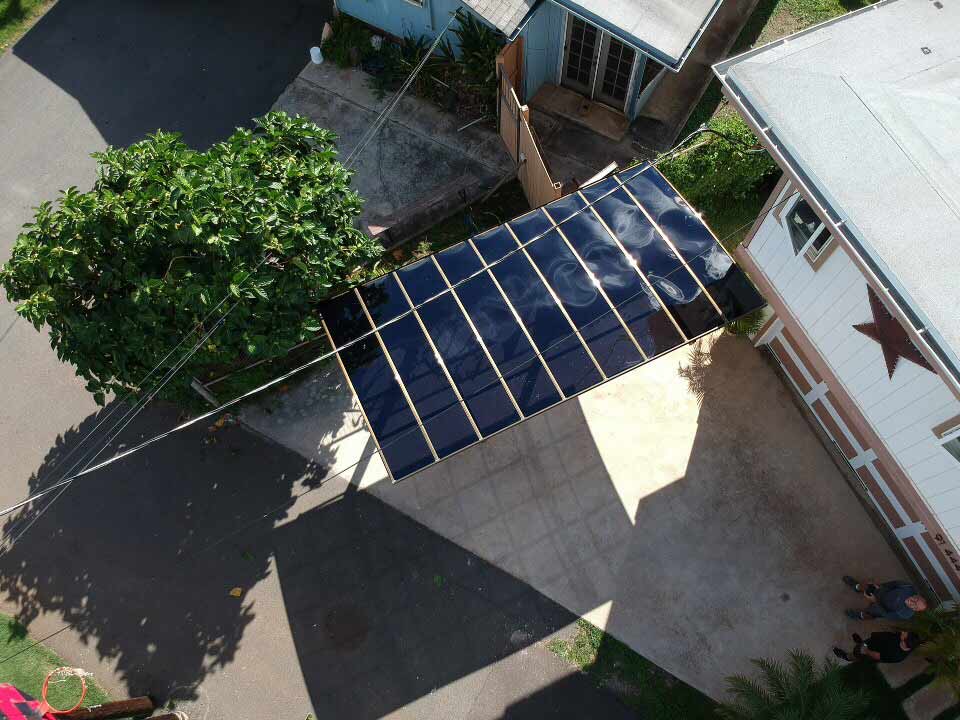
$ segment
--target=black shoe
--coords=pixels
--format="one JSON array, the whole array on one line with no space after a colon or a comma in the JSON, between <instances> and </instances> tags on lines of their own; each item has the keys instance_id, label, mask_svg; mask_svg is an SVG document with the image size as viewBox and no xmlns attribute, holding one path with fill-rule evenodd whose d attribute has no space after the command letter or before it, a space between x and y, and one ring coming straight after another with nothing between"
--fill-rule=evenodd
<instances>
[{"instance_id":1,"label":"black shoe","mask_svg":"<svg viewBox=\"0 0 960 720\"><path fill-rule=\"evenodd\" d=\"M863 640L859 634L853 632L852 637L852 638L857 645L859 645L863 644Z\"/></svg>"},{"instance_id":2,"label":"black shoe","mask_svg":"<svg viewBox=\"0 0 960 720\"><path fill-rule=\"evenodd\" d=\"M847 652L842 649L838 647L834 647L833 650L834 655L843 660L849 663L851 660Z\"/></svg>"},{"instance_id":3,"label":"black shoe","mask_svg":"<svg viewBox=\"0 0 960 720\"><path fill-rule=\"evenodd\" d=\"M858 610L850 609L846 609L845 613L848 618L855 620L865 620L866 618L863 612Z\"/></svg>"},{"instance_id":4,"label":"black shoe","mask_svg":"<svg viewBox=\"0 0 960 720\"><path fill-rule=\"evenodd\" d=\"M859 582L850 576L843 576L842 581L850 587L855 591L859 593L862 592Z\"/></svg>"}]
</instances>

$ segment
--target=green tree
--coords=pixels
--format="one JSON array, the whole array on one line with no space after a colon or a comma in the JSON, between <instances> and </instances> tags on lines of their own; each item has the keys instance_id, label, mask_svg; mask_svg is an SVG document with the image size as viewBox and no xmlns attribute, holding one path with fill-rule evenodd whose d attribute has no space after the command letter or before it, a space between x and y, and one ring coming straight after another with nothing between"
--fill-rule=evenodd
<instances>
[{"instance_id":1,"label":"green tree","mask_svg":"<svg viewBox=\"0 0 960 720\"><path fill-rule=\"evenodd\" d=\"M382 248L353 226L363 202L349 187L350 173L338 162L334 134L303 119L276 112L255 120L255 130L241 129L203 153L188 148L175 133L158 132L127 148L110 148L95 155L99 172L92 190L81 194L74 186L63 192L58 203L43 202L17 239L10 259L0 271L0 281L20 314L39 330L48 326L51 344L61 359L72 363L98 402L104 404L107 393L137 389L136 384L229 293L230 299L213 314L207 328L235 301L239 301L216 334L185 366L164 395L177 398L191 377L232 366L244 357L272 357L320 331L313 307L358 266L376 257Z\"/></svg>"},{"instance_id":2,"label":"green tree","mask_svg":"<svg viewBox=\"0 0 960 720\"><path fill-rule=\"evenodd\" d=\"M729 692L734 700L718 707L718 714L727 720L856 720L865 716L870 701L862 691L852 689L844 683L844 677L839 666L831 660L826 660L820 665L807 653L794 649L787 663L761 659L752 661L759 671L759 677L755 679L740 674L728 678Z\"/></svg>"},{"instance_id":3,"label":"green tree","mask_svg":"<svg viewBox=\"0 0 960 720\"><path fill-rule=\"evenodd\" d=\"M915 614L911 619L902 623L898 628L916 633L920 638L922 643L916 652L927 660L929 664L927 671L934 676L935 681L947 687L960 697L960 606L954 603L947 603L936 608Z\"/></svg>"}]
</instances>

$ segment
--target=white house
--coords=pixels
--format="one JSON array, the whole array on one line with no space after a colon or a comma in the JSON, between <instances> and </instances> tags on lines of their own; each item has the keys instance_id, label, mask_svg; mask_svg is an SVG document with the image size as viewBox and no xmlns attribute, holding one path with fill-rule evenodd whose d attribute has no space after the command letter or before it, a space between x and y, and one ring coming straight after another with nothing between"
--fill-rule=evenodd
<instances>
[{"instance_id":1,"label":"white house","mask_svg":"<svg viewBox=\"0 0 960 720\"><path fill-rule=\"evenodd\" d=\"M783 169L783 177L737 255L768 300L774 313L756 340L770 347L805 400L857 473L878 510L939 598L957 597L960 586L960 140L960 2L956 0L888 0L724 61L714 67L726 94Z\"/></svg>"}]
</instances>

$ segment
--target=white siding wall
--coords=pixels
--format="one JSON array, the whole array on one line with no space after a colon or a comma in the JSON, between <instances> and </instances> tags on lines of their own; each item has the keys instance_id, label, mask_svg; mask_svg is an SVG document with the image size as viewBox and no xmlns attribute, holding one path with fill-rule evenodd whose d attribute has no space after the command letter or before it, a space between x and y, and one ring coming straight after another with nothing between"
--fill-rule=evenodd
<instances>
[{"instance_id":1,"label":"white siding wall","mask_svg":"<svg viewBox=\"0 0 960 720\"><path fill-rule=\"evenodd\" d=\"M937 375L901 358L893 378L889 380L880 345L852 328L854 324L872 322L866 280L844 251L838 247L815 272L803 256L795 256L788 233L774 213L770 213L746 249L803 327L806 333L890 451L894 455L954 540L954 545L960 544L960 465L939 444L931 429L960 413L960 403Z\"/></svg>"}]
</instances>

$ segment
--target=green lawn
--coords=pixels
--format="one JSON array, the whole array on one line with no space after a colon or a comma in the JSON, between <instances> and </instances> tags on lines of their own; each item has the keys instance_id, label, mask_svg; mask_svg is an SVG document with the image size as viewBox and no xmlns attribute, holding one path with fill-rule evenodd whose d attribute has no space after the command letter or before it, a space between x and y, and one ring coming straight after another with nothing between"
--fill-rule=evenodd
<instances>
[{"instance_id":1,"label":"green lawn","mask_svg":"<svg viewBox=\"0 0 960 720\"><path fill-rule=\"evenodd\" d=\"M710 698L675 678L588 622L580 619L576 636L567 640L553 640L548 647L556 654L579 667L595 679L597 684L613 691L626 705L638 711L639 716L647 720L697 720L716 717L714 712L716 705Z\"/></svg>"},{"instance_id":2,"label":"green lawn","mask_svg":"<svg viewBox=\"0 0 960 720\"><path fill-rule=\"evenodd\" d=\"M54 4L55 0L0 0L0 53L12 45Z\"/></svg>"},{"instance_id":3,"label":"green lawn","mask_svg":"<svg viewBox=\"0 0 960 720\"><path fill-rule=\"evenodd\" d=\"M52 670L66 664L54 653L42 645L34 645L25 628L8 616L0 615L0 681L13 684L22 691L36 698L40 698L42 684L47 674ZM64 683L51 685L48 697L53 706L66 707L73 704L78 698L77 692L79 685L72 679ZM109 699L106 694L91 678L87 678L88 691L83 705L87 706L102 703Z\"/></svg>"},{"instance_id":4,"label":"green lawn","mask_svg":"<svg viewBox=\"0 0 960 720\"><path fill-rule=\"evenodd\" d=\"M580 668L595 679L597 684L610 690L646 720L717 720L716 703L702 693L672 676L593 625L582 619L578 622L576 635L568 639L552 641L549 646L551 651ZM855 663L843 669L851 686L863 688L872 700L867 716L873 720L907 720L901 702L929 682L929 678L921 675L897 690L890 687L875 664ZM936 719L945 720L958 716L954 708Z\"/></svg>"}]
</instances>

